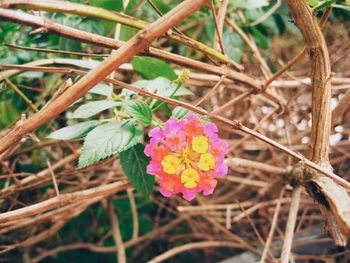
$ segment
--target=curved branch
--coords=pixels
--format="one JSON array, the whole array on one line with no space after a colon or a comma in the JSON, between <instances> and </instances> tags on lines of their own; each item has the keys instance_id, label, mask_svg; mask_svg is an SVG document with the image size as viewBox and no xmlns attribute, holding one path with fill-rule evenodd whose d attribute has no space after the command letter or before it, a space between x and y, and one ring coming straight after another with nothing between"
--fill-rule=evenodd
<instances>
[{"instance_id":1,"label":"curved branch","mask_svg":"<svg viewBox=\"0 0 350 263\"><path fill-rule=\"evenodd\" d=\"M25 9L32 10L42 10L51 12L66 13L98 18L103 20L110 21L138 29L145 29L149 24L148 22L123 14L118 13L103 9L103 8L76 3L62 1L52 0L3 0L0 7ZM229 58L216 50L188 37L169 30L166 34L167 37L175 41L186 45L190 47L214 58L223 63L234 66L238 70L243 70L242 66L233 61Z\"/></svg>"},{"instance_id":2,"label":"curved branch","mask_svg":"<svg viewBox=\"0 0 350 263\"><path fill-rule=\"evenodd\" d=\"M56 117L74 102L89 91L94 86L108 76L108 75L122 64L128 61L134 56L150 46L155 39L160 36L170 28L195 12L206 3L206 0L186 0L169 12L164 16L160 18L145 29L142 30L129 41L117 50L115 53L105 60L97 67L92 70L86 75L67 90L66 95L59 97L23 123L15 128L6 136L0 140L0 154L4 153L8 148L20 141L23 136L39 128L40 126Z\"/></svg>"},{"instance_id":3,"label":"curved branch","mask_svg":"<svg viewBox=\"0 0 350 263\"><path fill-rule=\"evenodd\" d=\"M331 111L330 107L331 95L331 69L328 51L325 40L315 17L305 0L285 0L288 7L294 18L297 25L302 33L305 44L310 56L311 64L312 107L312 118L311 137L307 156L314 162L331 169L329 161L329 149L331 122ZM350 236L350 221L349 217L350 211L350 198L346 191L334 181L327 178L312 169L307 169L306 172L302 171L305 188L313 198L318 202L321 211L327 222L326 230L330 233L336 245L345 246Z\"/></svg>"}]
</instances>

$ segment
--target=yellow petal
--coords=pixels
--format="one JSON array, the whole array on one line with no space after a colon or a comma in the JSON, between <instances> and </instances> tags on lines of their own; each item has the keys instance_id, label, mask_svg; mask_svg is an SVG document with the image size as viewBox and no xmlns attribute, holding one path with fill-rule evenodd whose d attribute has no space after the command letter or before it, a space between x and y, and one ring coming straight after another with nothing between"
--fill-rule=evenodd
<instances>
[{"instance_id":1,"label":"yellow petal","mask_svg":"<svg viewBox=\"0 0 350 263\"><path fill-rule=\"evenodd\" d=\"M200 153L206 153L208 149L209 145L208 138L205 136L199 135L201 136L196 136L192 138L192 148L195 152Z\"/></svg>"},{"instance_id":2,"label":"yellow petal","mask_svg":"<svg viewBox=\"0 0 350 263\"><path fill-rule=\"evenodd\" d=\"M200 156L200 161L199 159L198 167L203 171L209 171L211 169L215 168L215 160L212 154L210 153L205 153Z\"/></svg>"},{"instance_id":3,"label":"yellow petal","mask_svg":"<svg viewBox=\"0 0 350 263\"><path fill-rule=\"evenodd\" d=\"M195 188L197 185L199 181L199 176L198 172L194 169L190 168L186 168L181 175L181 183L183 183L186 188Z\"/></svg>"},{"instance_id":4,"label":"yellow petal","mask_svg":"<svg viewBox=\"0 0 350 263\"><path fill-rule=\"evenodd\" d=\"M193 180L188 180L188 181L184 183L184 187L190 189L192 189L196 187L197 186L197 182L196 182Z\"/></svg>"},{"instance_id":5,"label":"yellow petal","mask_svg":"<svg viewBox=\"0 0 350 263\"><path fill-rule=\"evenodd\" d=\"M179 169L181 164L180 160L176 157L171 155L166 155L168 156L165 156L161 163L164 171L169 174L175 174L178 170Z\"/></svg>"}]
</instances>

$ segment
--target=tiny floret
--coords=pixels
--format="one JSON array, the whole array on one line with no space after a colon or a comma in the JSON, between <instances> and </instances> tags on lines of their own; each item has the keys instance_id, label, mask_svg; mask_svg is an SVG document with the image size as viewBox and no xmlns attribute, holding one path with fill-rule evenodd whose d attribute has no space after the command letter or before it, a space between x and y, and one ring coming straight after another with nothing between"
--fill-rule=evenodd
<instances>
[{"instance_id":1,"label":"tiny floret","mask_svg":"<svg viewBox=\"0 0 350 263\"><path fill-rule=\"evenodd\" d=\"M218 130L215 124L211 123L203 125L199 117L193 114L189 114L182 120L178 120L173 117L166 121L163 128L154 128L149 132L150 142L145 149L145 154L152 158L147 168L147 172L158 177L160 186L160 191L163 196L168 197L175 194L182 193L184 199L189 201L195 198L196 193L202 192L206 196L212 194L217 184L216 178L224 176L227 172L228 168L224 163L224 158L228 151L228 145L225 141L221 140L217 134Z\"/></svg>"},{"instance_id":2,"label":"tiny floret","mask_svg":"<svg viewBox=\"0 0 350 263\"><path fill-rule=\"evenodd\" d=\"M192 142L192 148L195 152L200 153L206 153L208 149L209 146L208 139L206 136L199 135L201 136L197 136L193 137Z\"/></svg>"}]
</instances>

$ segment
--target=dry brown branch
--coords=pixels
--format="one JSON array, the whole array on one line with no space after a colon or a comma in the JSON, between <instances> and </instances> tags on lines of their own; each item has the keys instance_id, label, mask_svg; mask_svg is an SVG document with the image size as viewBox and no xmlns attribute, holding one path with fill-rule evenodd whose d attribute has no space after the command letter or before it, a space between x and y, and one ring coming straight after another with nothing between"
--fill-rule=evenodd
<instances>
[{"instance_id":1,"label":"dry brown branch","mask_svg":"<svg viewBox=\"0 0 350 263\"><path fill-rule=\"evenodd\" d=\"M330 168L329 157L329 152L331 121L331 111L330 107L331 95L331 82L330 84L331 74L330 63L327 46L317 21L307 3L303 1L291 1L287 0L286 2L303 36L305 43L310 55L311 63L312 99L312 124L309 148L306 155L312 160L322 166ZM343 189L330 179L327 188L323 187L323 175L319 175L316 171L308 169L306 177L311 178L311 182L306 185L308 191L319 203L321 211L327 220L328 224L328 229L336 244L344 246L350 237L350 224L345 215L350 213L350 197ZM332 205L335 199L344 204L339 207Z\"/></svg>"},{"instance_id":2,"label":"dry brown branch","mask_svg":"<svg viewBox=\"0 0 350 263\"><path fill-rule=\"evenodd\" d=\"M145 262L150 259L162 261L175 261L189 254L199 261L203 255L210 261L219 261L232 256L244 256L260 257L261 262L275 262L274 256L278 255L284 245L282 258L289 257L291 262L295 260L322 260L337 261L340 257L349 258L346 252L333 254L332 238L321 238L325 217L328 222L326 229L337 243L344 245L349 235L348 199L349 183L349 127L346 114L339 126L334 127L328 152L322 150L328 140L321 138L320 154L334 166L334 173L317 160L317 155L313 154L307 159L310 132L316 128L316 124L311 125L311 103L317 74L310 75L310 60L292 59L299 40L291 31L274 38L270 50L259 50L248 28L237 26L241 23L249 25L250 18L242 11L236 11L228 1L213 1L219 9L215 20L214 49L219 50L218 33L222 34L224 18L238 24L224 28L238 32L246 45L241 61L249 74L234 71L212 56L205 55L168 40L166 33L149 47L139 52L170 62L176 74L180 75L184 67L199 70L190 73L185 85L193 92L192 96L177 98L164 97L129 84L139 80L142 75L128 63L111 68L113 72L101 78L99 83L106 83L115 89L109 99L123 101L128 99L120 89L126 89L138 93L133 98L147 103L158 100L167 104L171 111L175 105L183 107L215 122L220 131L220 137L226 140L230 147L225 162L229 166L228 174L218 180L218 185L210 197L199 195L190 203L183 200L179 194L164 199L157 184L149 200L145 200L128 185L118 157L114 156L82 169L77 169L75 164L83 139L67 141L71 146L53 141L34 143L29 140L6 151L0 158L0 240L3 256L19 255L26 262L51 261L50 257L64 258L77 253L102 253L123 257L118 261L126 261L126 248L128 261ZM76 63L71 59L58 58L38 60L22 65L0 64L0 84L6 87L5 79L9 80L25 93L35 106L47 108L58 100L71 94L69 80L83 78L93 68L102 66L98 63ZM44 17L52 17L46 12L25 13L0 8L1 19L38 28L30 33L40 33L42 38L48 33L73 39L94 45L82 45L82 52L75 53L68 50L56 54L82 56L81 61L88 59L89 54L115 52L130 44L118 41L121 25L119 20L115 29L104 30L105 37L64 26ZM340 68L347 68L347 62L339 59L344 43L350 40L345 34L339 35L346 30L332 21L332 26L324 31L331 57L337 60L337 77L320 78L318 89L332 83L332 105L342 100L341 94L350 87L349 72ZM203 39L203 30L214 29L213 14L204 9L199 14L168 32L170 37L175 36L186 42L188 33L196 41ZM59 116L50 119L58 130L65 121L69 125L85 120L68 120L71 113L87 101L95 100L101 95L87 94ZM90 218L83 222L88 231L93 231L93 238L71 232L68 240L64 230L57 232L65 223L69 229L77 221L69 222L74 214L80 216L75 220ZM103 123L114 119L129 118L127 110L124 106L100 113L92 118ZM123 12L144 18L145 9L150 10L150 18L159 16L147 6L138 10L145 1L140 1L130 10L125 9L128 1L124 1L122 11L111 16L123 20ZM308 13L308 29L320 31L331 12L329 7L318 24L315 12ZM62 8L62 12L86 12L85 5L78 5L84 9L69 11L62 1L58 7L51 6L57 1L28 0L29 4L49 6L51 11ZM30 81L14 76L25 71L34 71L50 73ZM44 162L28 172L24 166L38 153L45 156ZM160 110L153 113L153 124L166 120L165 111ZM268 74L268 67L277 68L279 62L286 76ZM323 250L315 256L302 251L316 245ZM29 51L57 53L54 49L41 49L43 42L39 48L24 48ZM34 131L40 140L47 135L46 126ZM107 210L111 228L105 215L100 216L101 206ZM0 132L1 144L11 128ZM305 41L305 53L316 48ZM270 89L263 91L264 79L268 79ZM23 4L26 0L10 0L6 2ZM149 0L159 15L163 16L162 11ZM310 195L296 192L306 187ZM122 241L120 231L128 236L129 240ZM125 16L125 23L133 23L131 16ZM326 110L312 104L322 115ZM144 127L145 136L154 126ZM304 0L290 2L307 6ZM26 104L25 115L33 114ZM303 12L307 9L298 4L298 11ZM296 18L297 26L302 27L306 20L300 23ZM286 235L280 230L287 224ZM223 240L231 245L218 245ZM23 32L28 32L28 28L20 27ZM319 120L322 127L328 127L325 123ZM270 16L269 10L262 18ZM167 51L186 54L182 56ZM327 70L321 65L321 73ZM210 9L209 1L204 8ZM311 37L314 33L303 32ZM267 27L264 22L259 29ZM27 10L38 9L27 6ZM12 43L20 42L6 39Z\"/></svg>"},{"instance_id":3,"label":"dry brown branch","mask_svg":"<svg viewBox=\"0 0 350 263\"><path fill-rule=\"evenodd\" d=\"M118 250L117 251L117 262L120 263L125 263L126 261L125 249L124 246L120 231L120 227L119 223L118 218L114 209L113 202L112 204L112 199L110 199L106 202L108 202L107 207L107 211L110 222L112 228L113 238Z\"/></svg>"},{"instance_id":4,"label":"dry brown branch","mask_svg":"<svg viewBox=\"0 0 350 263\"><path fill-rule=\"evenodd\" d=\"M132 238L133 240L138 238L139 232L139 220L138 215L137 208L134 195L133 193L133 189L127 189L128 198L129 200L132 214L133 226L133 231Z\"/></svg>"},{"instance_id":5,"label":"dry brown branch","mask_svg":"<svg viewBox=\"0 0 350 263\"><path fill-rule=\"evenodd\" d=\"M108 196L117 192L128 189L132 186L125 182L121 181L93 188L72 193L63 194L39 203L15 210L7 212L0 214L0 223L16 220L26 217L35 215L49 210L58 207L67 205L76 202L90 199L101 196Z\"/></svg>"},{"instance_id":6,"label":"dry brown branch","mask_svg":"<svg viewBox=\"0 0 350 263\"><path fill-rule=\"evenodd\" d=\"M268 88L272 83L275 80L283 74L295 64L302 58L304 57L307 52L307 46L304 46L303 48L293 59L289 60L287 64L285 65L279 70L269 79L265 82L264 87L264 89ZM320 26L322 29L325 25L328 18L331 13L332 8L327 8L320 22Z\"/></svg>"},{"instance_id":7,"label":"dry brown branch","mask_svg":"<svg viewBox=\"0 0 350 263\"><path fill-rule=\"evenodd\" d=\"M105 20L114 22L140 29L144 29L150 25L146 22L126 15L121 13L112 12L101 8L75 3L52 0L48 1L34 0L4 0L0 5L0 7L11 8L22 8L32 10L41 10L74 14L98 18ZM166 36L175 41L183 44L200 51L211 57L216 59L223 63L233 66L238 70L242 70L242 67L218 51L186 36L169 30L166 34ZM40 30L44 29L44 27ZM162 32L162 34L166 32Z\"/></svg>"},{"instance_id":8,"label":"dry brown branch","mask_svg":"<svg viewBox=\"0 0 350 263\"><path fill-rule=\"evenodd\" d=\"M77 153L69 155L53 165L52 167L44 170L34 175L30 176L27 177L19 181L18 184L7 187L4 188L0 190L0 197L3 198L7 196L17 190L28 185L36 182L44 178L49 178L47 177L51 176L51 171L55 171L57 169L62 167L68 163L69 163L75 160L79 157L80 153L78 151Z\"/></svg>"},{"instance_id":9,"label":"dry brown branch","mask_svg":"<svg viewBox=\"0 0 350 263\"><path fill-rule=\"evenodd\" d=\"M332 125L335 125L341 122L343 118L344 114L350 107L350 90L346 92L340 100L336 107L333 109L332 114Z\"/></svg>"},{"instance_id":10,"label":"dry brown branch","mask_svg":"<svg viewBox=\"0 0 350 263\"><path fill-rule=\"evenodd\" d=\"M270 228L267 239L265 243L264 249L262 255L260 259L260 263L264 263L268 252L269 252L271 242L272 242L273 237L274 233L277 223L281 205L281 201L283 197L284 191L284 189L282 189L282 190L279 197L279 201L276 206L276 208L274 212Z\"/></svg>"},{"instance_id":11,"label":"dry brown branch","mask_svg":"<svg viewBox=\"0 0 350 263\"><path fill-rule=\"evenodd\" d=\"M61 246L51 250L46 251L37 257L33 259L33 262L39 262L44 259L48 257L53 257L60 253L65 251L81 249L85 249L96 252L103 253L113 253L117 251L118 247L105 247L93 244L87 243L77 243L72 245ZM180 223L186 218L184 217L180 217L167 224L156 229L149 233L142 236L135 240L129 241L124 244L125 248L129 248L147 240L163 234L173 228Z\"/></svg>"},{"instance_id":12,"label":"dry brown branch","mask_svg":"<svg viewBox=\"0 0 350 263\"><path fill-rule=\"evenodd\" d=\"M303 190L302 186L298 186L294 189L293 193L289 211L288 219L286 227L285 232L282 250L280 259L282 263L288 263L289 261L292 245L292 243L294 235L294 231L296 223L298 210L299 209L300 199L301 194Z\"/></svg>"},{"instance_id":13,"label":"dry brown branch","mask_svg":"<svg viewBox=\"0 0 350 263\"><path fill-rule=\"evenodd\" d=\"M102 80L114 70L123 63L128 61L134 55L149 47L155 38L161 35L170 28L177 23L200 8L206 1L202 0L192 1L184 1L184 2L170 12L153 23L145 29L141 31L126 44L121 47L118 51L102 62L99 67L92 70L85 76L71 87L66 93L66 96L60 96L43 110L34 115L30 118L22 125L12 130L10 134L3 139L0 139L0 154L7 150L10 146L16 144L24 136L39 128L43 124L56 117L70 105L75 101L86 93L90 89Z\"/></svg>"},{"instance_id":14,"label":"dry brown branch","mask_svg":"<svg viewBox=\"0 0 350 263\"><path fill-rule=\"evenodd\" d=\"M227 8L229 1L227 0L222 0L218 11L217 20L217 33L218 34L214 35L214 46L217 51L218 49L219 51L220 45L224 45L222 44L220 44L220 38L222 42L222 33L224 25L224 22L226 14ZM220 37L219 36L220 34Z\"/></svg>"},{"instance_id":15,"label":"dry brown branch","mask_svg":"<svg viewBox=\"0 0 350 263\"><path fill-rule=\"evenodd\" d=\"M112 80L107 78L104 81L115 84L116 87L125 88L135 92L140 95L149 97L154 98L167 103L171 105L180 106L190 110L194 112L208 117L215 122L217 122L226 125L232 129L239 130L268 144L284 152L298 160L303 161L304 164L318 171L332 179L344 187L350 190L350 183L335 174L324 168L305 158L300 154L293 151L271 139L253 130L246 127L239 122L235 120L232 121L225 118L216 114L212 114L201 108L197 107L185 102L161 96L155 94L139 88L133 86L117 80ZM73 72L81 75L85 75L85 72L77 70Z\"/></svg>"},{"instance_id":16,"label":"dry brown branch","mask_svg":"<svg viewBox=\"0 0 350 263\"><path fill-rule=\"evenodd\" d=\"M214 20L215 30L214 45L215 46L218 44L220 48L222 53L225 54L225 53L222 36L222 27L221 29L219 23L215 8L215 5L213 0L210 1L210 6L212 14ZM217 42L215 42L215 39L217 39ZM216 49L218 50L217 47Z\"/></svg>"},{"instance_id":17,"label":"dry brown branch","mask_svg":"<svg viewBox=\"0 0 350 263\"><path fill-rule=\"evenodd\" d=\"M241 246L237 243L230 241L207 241L205 242L201 242L191 243L176 247L172 249L171 249L164 253L148 261L148 263L156 263L161 262L180 253L190 250L197 249L202 249L210 247L227 247L236 248Z\"/></svg>"},{"instance_id":18,"label":"dry brown branch","mask_svg":"<svg viewBox=\"0 0 350 263\"><path fill-rule=\"evenodd\" d=\"M84 42L98 45L114 49L120 48L124 43L110 38L109 38L86 32L55 23L46 18L44 19L40 17L0 8L0 17L7 20L36 27L44 27L50 32L51 32ZM224 75L229 79L241 82L246 84L256 92L261 90L260 84L252 78L244 74L232 70L228 68L224 68L217 66L205 63L189 58L151 47L146 50L151 55L177 64L211 73L220 75L220 76ZM276 94L263 91L263 95L277 102L284 104ZM145 53L145 50L141 51Z\"/></svg>"}]
</instances>

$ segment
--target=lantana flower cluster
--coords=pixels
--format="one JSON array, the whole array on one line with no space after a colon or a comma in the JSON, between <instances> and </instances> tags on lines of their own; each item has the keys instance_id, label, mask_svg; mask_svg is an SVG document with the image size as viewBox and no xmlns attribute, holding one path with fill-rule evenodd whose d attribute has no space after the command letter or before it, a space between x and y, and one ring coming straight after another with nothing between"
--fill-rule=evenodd
<instances>
[{"instance_id":1,"label":"lantana flower cluster","mask_svg":"<svg viewBox=\"0 0 350 263\"><path fill-rule=\"evenodd\" d=\"M158 176L160 187L160 191L163 196L168 197L174 194L182 193L184 199L191 201L200 191L205 195L212 194L217 184L216 178L224 176L227 172L228 168L224 163L224 157L228 150L228 144L219 138L217 126L212 123L203 125L199 117L193 114L189 114L182 120L178 120L173 117L166 121L163 129L158 127L153 129L149 132L150 142L145 149L145 154L152 158L146 170L150 174Z\"/></svg>"}]
</instances>

